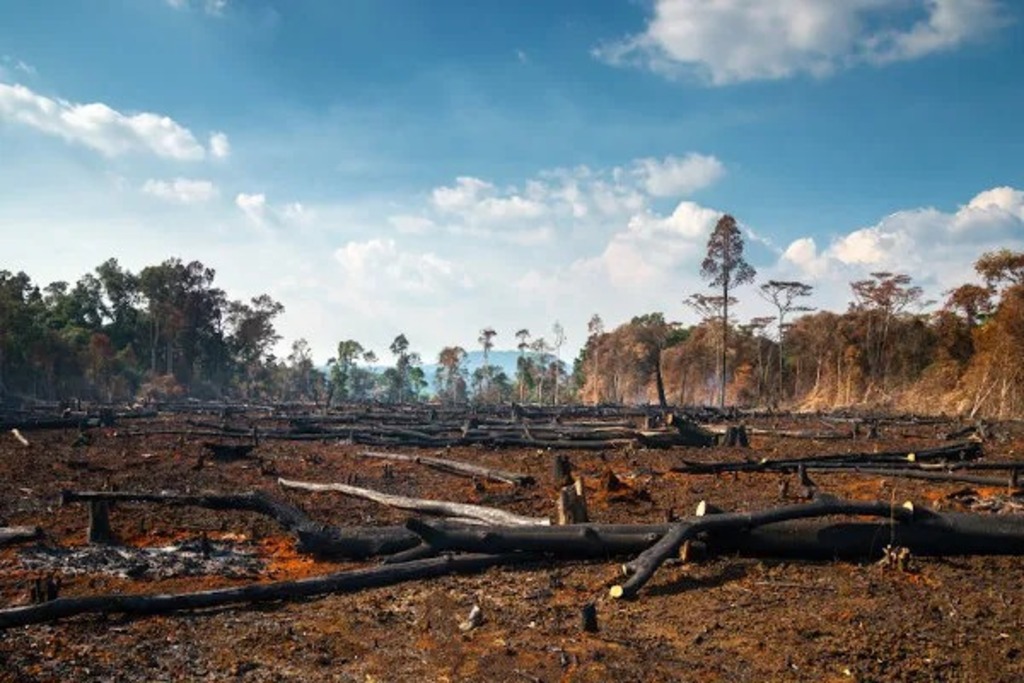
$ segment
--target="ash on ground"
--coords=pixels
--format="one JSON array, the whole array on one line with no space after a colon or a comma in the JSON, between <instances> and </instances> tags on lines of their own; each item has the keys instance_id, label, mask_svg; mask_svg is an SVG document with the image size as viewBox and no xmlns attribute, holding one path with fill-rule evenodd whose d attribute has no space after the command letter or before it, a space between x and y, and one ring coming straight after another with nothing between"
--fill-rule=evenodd
<instances>
[{"instance_id":1,"label":"ash on ground","mask_svg":"<svg viewBox=\"0 0 1024 683\"><path fill-rule=\"evenodd\" d=\"M124 546L95 545L72 548L37 546L22 549L19 560L25 569L69 574L102 573L133 579L163 579L186 576L216 575L231 578L253 578L259 576L265 565L252 549L199 537L188 539L170 546L141 548Z\"/></svg>"}]
</instances>

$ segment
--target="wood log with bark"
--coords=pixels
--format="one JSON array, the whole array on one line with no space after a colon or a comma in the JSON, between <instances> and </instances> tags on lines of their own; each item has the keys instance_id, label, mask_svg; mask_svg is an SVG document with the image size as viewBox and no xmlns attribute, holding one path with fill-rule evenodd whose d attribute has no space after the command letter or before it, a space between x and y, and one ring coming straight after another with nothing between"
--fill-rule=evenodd
<instances>
[{"instance_id":1,"label":"wood log with bark","mask_svg":"<svg viewBox=\"0 0 1024 683\"><path fill-rule=\"evenodd\" d=\"M318 577L188 593L137 595L101 595L71 598L59 598L35 605L0 610L0 629L52 622L84 614L123 614L135 616L161 614L185 610L197 610L236 604L305 599L328 594L345 593L457 573L478 572L493 566L533 560L523 553L507 555L482 555L446 556L399 564L352 570Z\"/></svg>"}]
</instances>

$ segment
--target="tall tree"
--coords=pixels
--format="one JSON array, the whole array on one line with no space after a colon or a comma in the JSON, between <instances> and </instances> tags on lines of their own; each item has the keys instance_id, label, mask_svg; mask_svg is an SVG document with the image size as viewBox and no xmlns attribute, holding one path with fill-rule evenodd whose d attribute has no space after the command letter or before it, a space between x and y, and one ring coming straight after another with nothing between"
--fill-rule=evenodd
<instances>
[{"instance_id":1,"label":"tall tree","mask_svg":"<svg viewBox=\"0 0 1024 683\"><path fill-rule=\"evenodd\" d=\"M554 380L553 395L553 403L557 405L559 401L559 379L562 372L560 354L560 350L566 341L566 336L564 328L560 322L556 320L552 328L552 346L555 351L555 357L556 371L553 376Z\"/></svg>"},{"instance_id":2,"label":"tall tree","mask_svg":"<svg viewBox=\"0 0 1024 683\"><path fill-rule=\"evenodd\" d=\"M527 328L522 328L515 333L519 355L517 362L517 382L519 389L519 402L525 401L525 393L531 377L531 371L528 366L529 360L525 355L530 346L529 342L530 332Z\"/></svg>"},{"instance_id":3,"label":"tall tree","mask_svg":"<svg viewBox=\"0 0 1024 683\"><path fill-rule=\"evenodd\" d=\"M777 384L778 400L784 400L784 386L785 364L784 339L786 328L786 318L790 313L809 312L814 308L796 303L800 299L809 297L813 290L813 286L797 281L790 281L770 280L760 286L759 291L760 296L775 307L778 313L777 319L778 341L778 373Z\"/></svg>"},{"instance_id":4,"label":"tall tree","mask_svg":"<svg viewBox=\"0 0 1024 683\"><path fill-rule=\"evenodd\" d=\"M868 386L869 392L876 382L884 385L887 381L890 362L889 343L890 333L894 320L910 306L920 301L923 293L921 288L913 284L910 275L880 271L871 273L869 278L850 283L854 296L853 311L863 317L868 378L872 381Z\"/></svg>"},{"instance_id":5,"label":"tall tree","mask_svg":"<svg viewBox=\"0 0 1024 683\"><path fill-rule=\"evenodd\" d=\"M717 287L721 289L723 302L722 317L722 345L720 361L719 392L719 406L724 408L725 402L727 369L728 325L730 291L737 286L753 281L757 271L743 258L744 244L741 233L735 219L727 213L719 219L708 240L706 256L702 262L701 273L711 287Z\"/></svg>"},{"instance_id":6,"label":"tall tree","mask_svg":"<svg viewBox=\"0 0 1024 683\"><path fill-rule=\"evenodd\" d=\"M438 396L442 401L455 404L464 402L466 398L466 371L464 364L467 355L466 350L459 346L447 346L440 351L438 357L438 367L436 371L436 382Z\"/></svg>"},{"instance_id":7,"label":"tall tree","mask_svg":"<svg viewBox=\"0 0 1024 683\"><path fill-rule=\"evenodd\" d=\"M234 300L227 305L228 345L242 370L243 392L246 397L251 395L257 383L265 374L265 365L270 362L272 348L281 338L274 326L274 319L283 312L284 306L267 295L252 298L249 303Z\"/></svg>"},{"instance_id":8,"label":"tall tree","mask_svg":"<svg viewBox=\"0 0 1024 683\"><path fill-rule=\"evenodd\" d=\"M599 404L601 400L600 385L600 344L597 342L604 333L604 324L602 319L598 313L593 314L588 322L588 340L587 347L592 351L591 368L590 370L595 390L594 393L594 405Z\"/></svg>"},{"instance_id":9,"label":"tall tree","mask_svg":"<svg viewBox=\"0 0 1024 683\"><path fill-rule=\"evenodd\" d=\"M497 333L492 327L486 327L480 331L480 335L477 340L481 345L483 352L483 363L482 372L480 378L480 384L482 393L488 393L490 380L493 376L493 372L489 362L489 354L494 345L493 340Z\"/></svg>"},{"instance_id":10,"label":"tall tree","mask_svg":"<svg viewBox=\"0 0 1024 683\"><path fill-rule=\"evenodd\" d=\"M337 355L328 361L330 368L330 384L329 389L331 400L344 402L353 399L353 381L358 359L366 352L363 347L357 340L347 339L338 343Z\"/></svg>"}]
</instances>

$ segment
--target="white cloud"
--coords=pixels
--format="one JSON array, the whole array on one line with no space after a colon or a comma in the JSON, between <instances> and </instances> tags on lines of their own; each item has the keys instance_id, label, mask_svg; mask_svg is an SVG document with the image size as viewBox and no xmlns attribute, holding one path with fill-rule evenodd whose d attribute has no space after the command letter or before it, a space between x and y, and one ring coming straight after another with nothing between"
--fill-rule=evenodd
<instances>
[{"instance_id":1,"label":"white cloud","mask_svg":"<svg viewBox=\"0 0 1024 683\"><path fill-rule=\"evenodd\" d=\"M283 205L270 203L265 193L251 193L239 192L235 198L235 205L243 213L250 223L265 229L286 227L293 229L305 228L314 225L319 217L318 212L299 202L293 202Z\"/></svg>"},{"instance_id":2,"label":"white cloud","mask_svg":"<svg viewBox=\"0 0 1024 683\"><path fill-rule=\"evenodd\" d=\"M169 117L151 113L124 114L102 103L77 104L40 95L25 86L0 83L0 119L26 125L44 133L94 149L108 156L115 156L131 152L148 152L161 157L179 160L199 160L204 158L205 150L192 133Z\"/></svg>"},{"instance_id":3,"label":"white cloud","mask_svg":"<svg viewBox=\"0 0 1024 683\"><path fill-rule=\"evenodd\" d=\"M221 132L216 132L210 135L209 144L210 154L214 157L220 159L227 158L231 150L229 140L226 134Z\"/></svg>"},{"instance_id":4,"label":"white cloud","mask_svg":"<svg viewBox=\"0 0 1024 683\"><path fill-rule=\"evenodd\" d=\"M347 291L360 293L360 299L366 303L371 303L367 295L387 300L388 292L397 292L406 295L430 297L455 289L471 287L472 281L451 262L431 253L414 253L400 250L394 239L372 239L365 241L352 241L334 251L335 259L341 267Z\"/></svg>"},{"instance_id":5,"label":"white cloud","mask_svg":"<svg viewBox=\"0 0 1024 683\"><path fill-rule=\"evenodd\" d=\"M208 14L213 15L221 15L228 6L228 0L165 0L167 5L175 9L184 10L182 9L200 8Z\"/></svg>"},{"instance_id":6,"label":"white cloud","mask_svg":"<svg viewBox=\"0 0 1024 683\"><path fill-rule=\"evenodd\" d=\"M708 235L722 213L691 202L681 202L669 216L663 217L648 211L634 216L629 220L625 230L615 234L598 260L600 266L608 275L612 285L625 288L648 287L669 278L687 259L691 259L703 249Z\"/></svg>"},{"instance_id":7,"label":"white cloud","mask_svg":"<svg viewBox=\"0 0 1024 683\"><path fill-rule=\"evenodd\" d=\"M142 187L143 192L167 201L189 204L205 202L217 196L218 190L211 181L182 178L178 177L170 181L150 179L146 181Z\"/></svg>"},{"instance_id":8,"label":"white cloud","mask_svg":"<svg viewBox=\"0 0 1024 683\"><path fill-rule=\"evenodd\" d=\"M812 238L804 237L793 241L782 254L779 267L796 276L840 285L874 271L908 272L917 280L943 290L974 279L972 264L983 252L1001 248L1024 249L1024 192L1010 187L998 187L981 192L955 211L946 212L930 207L899 211L883 218L874 225L857 229L834 238L826 249L820 251ZM845 295L845 287L835 287Z\"/></svg>"},{"instance_id":9,"label":"white cloud","mask_svg":"<svg viewBox=\"0 0 1024 683\"><path fill-rule=\"evenodd\" d=\"M637 159L624 166L603 170L594 170L585 166L544 171L518 185L501 188L487 180L470 176L458 176L453 184L433 188L424 207L390 217L391 225L403 234L420 234L437 229L456 235L498 240L522 246L535 246L549 242L579 226L581 230L593 231L604 226L623 225L629 217L647 210L652 198L679 197L714 183L724 175L724 165L713 156L690 153L683 156Z\"/></svg>"},{"instance_id":10,"label":"white cloud","mask_svg":"<svg viewBox=\"0 0 1024 683\"><path fill-rule=\"evenodd\" d=\"M633 171L641 181L643 187L651 195L657 197L675 197L684 196L715 183L724 175L725 167L716 157L691 153L682 158L671 156L659 161L651 158L636 160Z\"/></svg>"},{"instance_id":11,"label":"white cloud","mask_svg":"<svg viewBox=\"0 0 1024 683\"><path fill-rule=\"evenodd\" d=\"M615 65L636 64L670 76L693 75L715 85L755 80L787 78L801 73L821 77L857 63L881 64L912 59L955 48L983 37L1004 23L998 0L771 0L655 0L653 13L643 33L595 49L595 56Z\"/></svg>"},{"instance_id":12,"label":"white cloud","mask_svg":"<svg viewBox=\"0 0 1024 683\"><path fill-rule=\"evenodd\" d=\"M252 222L259 225L263 225L266 219L267 213L267 203L265 194L261 193L247 194L249 193L238 193L235 200L236 205L248 218Z\"/></svg>"}]
</instances>

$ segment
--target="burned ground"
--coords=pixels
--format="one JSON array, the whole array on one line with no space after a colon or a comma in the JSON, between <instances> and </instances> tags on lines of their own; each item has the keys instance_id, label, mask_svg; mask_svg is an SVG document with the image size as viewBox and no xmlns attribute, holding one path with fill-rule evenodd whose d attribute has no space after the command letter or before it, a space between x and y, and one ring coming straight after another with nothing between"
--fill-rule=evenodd
<instances>
[{"instance_id":1,"label":"burned ground","mask_svg":"<svg viewBox=\"0 0 1024 683\"><path fill-rule=\"evenodd\" d=\"M1019 579L1024 562L1020 557L913 557L911 571L884 568L875 562L816 562L722 556L664 566L634 601L611 600L607 589L620 580L620 558L582 562L544 558L529 564L294 602L248 605L154 617L88 616L0 632L0 680L488 680L492 681L723 680L892 680L1007 681L1024 679L1024 592ZM27 431L28 448L8 434L0 435L0 515L6 525L38 525L46 533L43 541L0 550L0 597L5 607L27 603L36 578L55 575L61 596L182 592L300 578L376 564L317 560L297 553L293 538L270 519L250 513L118 502L111 510L113 533L123 542L119 563L84 549L88 513L84 504L59 505L61 490L175 491L180 493L265 491L302 509L317 521L340 526L401 524L409 514L332 493L309 493L279 488L277 477L320 482L350 482L391 493L490 505L524 515L554 517L553 451L533 448L452 447L444 456L531 475L537 484L524 487L460 478L413 463L360 458L361 446L328 441L264 441L247 457L216 461L202 443L208 436L124 436L124 432L186 429L182 416L161 416L91 430L85 444L75 428ZM683 461L762 459L868 450L915 449L944 444L950 424L884 424L877 440L783 438L754 432L750 448L618 448L564 451L586 483L592 521L661 523L669 510L686 515L703 499L727 510L757 510L792 502L800 487L794 475L772 473L686 474L668 472ZM845 498L915 503L944 510L984 509L980 514L1021 514L1008 489L813 471L819 489ZM1012 427L996 427L984 444L985 462L1013 459L1024 449L1024 439ZM762 419L747 424L768 429L808 429L808 419ZM595 602L600 630L587 634L580 627L580 609ZM474 604L480 606L484 620L476 629L459 629ZM180 564L168 568L161 558L177 556ZM405 451L436 456L437 448Z\"/></svg>"}]
</instances>

